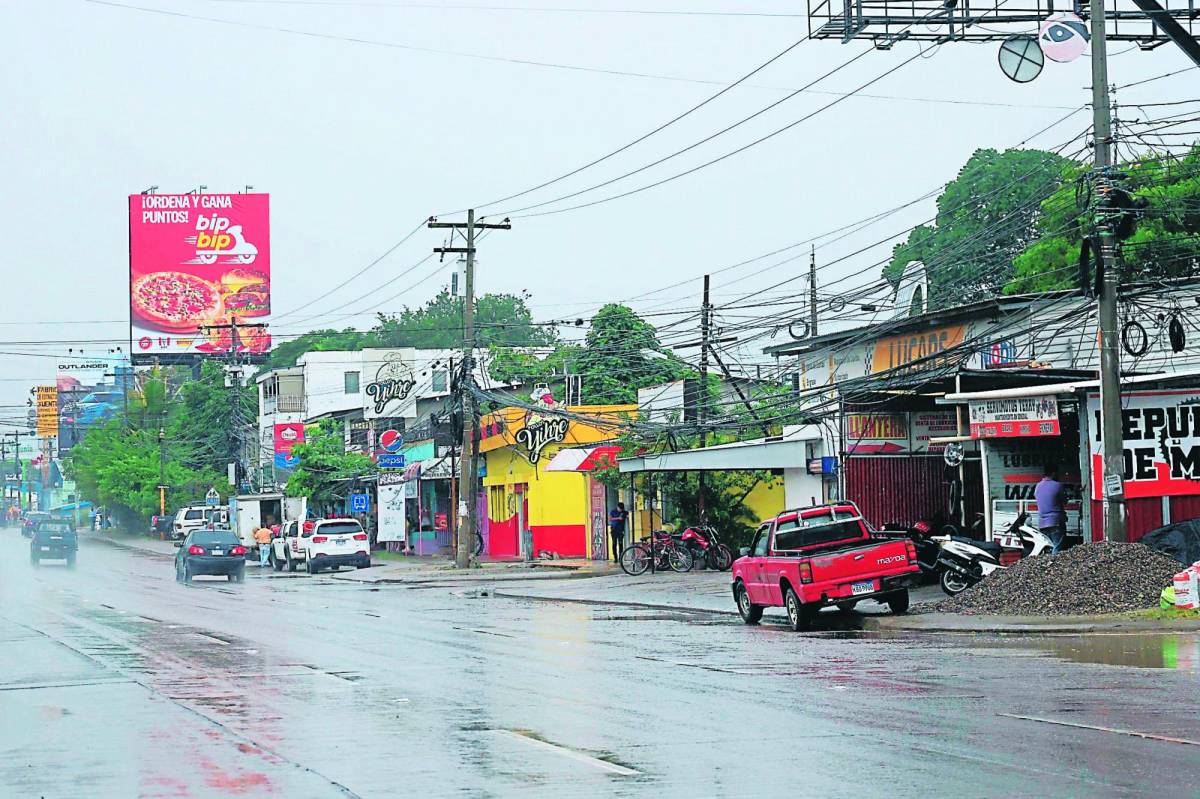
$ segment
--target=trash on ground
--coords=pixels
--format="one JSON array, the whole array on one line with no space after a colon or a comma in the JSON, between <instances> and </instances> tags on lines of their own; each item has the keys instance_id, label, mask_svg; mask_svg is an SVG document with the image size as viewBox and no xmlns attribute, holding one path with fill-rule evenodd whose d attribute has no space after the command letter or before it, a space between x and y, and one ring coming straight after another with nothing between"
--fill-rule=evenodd
<instances>
[{"instance_id":1,"label":"trash on ground","mask_svg":"<svg viewBox=\"0 0 1200 799\"><path fill-rule=\"evenodd\" d=\"M1163 587L1171 584L1180 567L1178 562L1139 543L1099 542L1079 545L1055 555L1042 555L1023 559L1010 568L996 571L977 585L938 605L937 611L968 614L1035 615L1087 615L1121 612L1155 607L1160 601Z\"/></svg>"}]
</instances>

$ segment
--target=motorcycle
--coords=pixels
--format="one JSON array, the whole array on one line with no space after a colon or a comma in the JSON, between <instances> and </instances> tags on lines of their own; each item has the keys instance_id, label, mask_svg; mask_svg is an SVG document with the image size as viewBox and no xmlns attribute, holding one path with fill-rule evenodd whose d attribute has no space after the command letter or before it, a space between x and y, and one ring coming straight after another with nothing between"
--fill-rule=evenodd
<instances>
[{"instance_id":1,"label":"motorcycle","mask_svg":"<svg viewBox=\"0 0 1200 799\"><path fill-rule=\"evenodd\" d=\"M990 542L955 536L937 536L933 538L940 544L940 553L937 563L941 571L939 579L942 590L947 594L953 596L976 584L993 572L1010 566L1021 558L1039 555L1053 547L1050 538L1036 528L1027 524L1028 514L1023 512L1013 522L999 540Z\"/></svg>"},{"instance_id":2,"label":"motorcycle","mask_svg":"<svg viewBox=\"0 0 1200 799\"><path fill-rule=\"evenodd\" d=\"M728 546L720 542L718 534L713 527L704 525L686 527L680 535L673 536L680 546L686 547L691 553L694 563L703 563L709 569L720 571L725 571L731 568L733 560L732 552Z\"/></svg>"},{"instance_id":3,"label":"motorcycle","mask_svg":"<svg viewBox=\"0 0 1200 799\"><path fill-rule=\"evenodd\" d=\"M894 538L907 538L913 541L916 550L922 585L939 582L941 569L938 563L941 552L941 544L933 534L933 525L927 520L922 519L910 526L900 523L889 523L876 533L877 537Z\"/></svg>"}]
</instances>

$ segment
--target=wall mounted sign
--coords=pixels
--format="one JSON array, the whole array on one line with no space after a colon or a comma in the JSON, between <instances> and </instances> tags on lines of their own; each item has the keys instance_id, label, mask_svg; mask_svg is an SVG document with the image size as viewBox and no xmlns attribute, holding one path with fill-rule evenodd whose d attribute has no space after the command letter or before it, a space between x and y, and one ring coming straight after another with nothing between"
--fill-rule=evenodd
<instances>
[{"instance_id":1,"label":"wall mounted sign","mask_svg":"<svg viewBox=\"0 0 1200 799\"><path fill-rule=\"evenodd\" d=\"M996 438L1058 436L1060 432L1057 397L1050 395L1042 395L969 402L970 432L972 438Z\"/></svg>"},{"instance_id":2,"label":"wall mounted sign","mask_svg":"<svg viewBox=\"0 0 1200 799\"><path fill-rule=\"evenodd\" d=\"M364 350L363 372L370 377L365 387L366 403L364 414L365 418L394 417L415 417L415 393L416 379L414 373L403 351L393 350L376 351Z\"/></svg>"},{"instance_id":3,"label":"wall mounted sign","mask_svg":"<svg viewBox=\"0 0 1200 799\"><path fill-rule=\"evenodd\" d=\"M964 325L952 325L920 332L884 338L876 341L870 369L871 373L887 372L909 365L921 369L945 365L950 361L951 355L943 355L964 342L966 329Z\"/></svg>"},{"instance_id":4,"label":"wall mounted sign","mask_svg":"<svg viewBox=\"0 0 1200 799\"><path fill-rule=\"evenodd\" d=\"M1200 391L1175 390L1122 393L1123 492L1126 499L1182 495L1200 495ZM1100 499L1108 480L1118 475L1105 475L1100 435L1101 431L1099 396L1088 394L1088 413L1093 499ZM1119 491L1122 486L1113 481Z\"/></svg>"}]
</instances>

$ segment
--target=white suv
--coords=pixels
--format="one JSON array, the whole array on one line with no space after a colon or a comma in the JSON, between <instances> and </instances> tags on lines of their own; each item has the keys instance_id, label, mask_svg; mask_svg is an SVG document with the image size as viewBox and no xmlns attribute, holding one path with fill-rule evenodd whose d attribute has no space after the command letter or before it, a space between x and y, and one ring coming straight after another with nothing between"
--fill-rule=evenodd
<instances>
[{"instance_id":1,"label":"white suv","mask_svg":"<svg viewBox=\"0 0 1200 799\"><path fill-rule=\"evenodd\" d=\"M286 566L289 572L295 572L300 565L306 561L307 551L304 546L308 537L311 537L315 524L315 520L291 520L284 523L279 532L273 536L271 559L274 569L279 572Z\"/></svg>"},{"instance_id":2,"label":"white suv","mask_svg":"<svg viewBox=\"0 0 1200 799\"><path fill-rule=\"evenodd\" d=\"M205 528L222 527L228 524L228 508L200 504L181 507L177 512L173 520L171 534L173 538L181 540L194 530Z\"/></svg>"},{"instance_id":3,"label":"white suv","mask_svg":"<svg viewBox=\"0 0 1200 799\"><path fill-rule=\"evenodd\" d=\"M301 547L305 550L308 574L317 574L322 568L329 567L335 570L344 565L365 568L370 566L370 546L367 534L360 523L353 519L324 519L316 522L312 530L301 532Z\"/></svg>"}]
</instances>

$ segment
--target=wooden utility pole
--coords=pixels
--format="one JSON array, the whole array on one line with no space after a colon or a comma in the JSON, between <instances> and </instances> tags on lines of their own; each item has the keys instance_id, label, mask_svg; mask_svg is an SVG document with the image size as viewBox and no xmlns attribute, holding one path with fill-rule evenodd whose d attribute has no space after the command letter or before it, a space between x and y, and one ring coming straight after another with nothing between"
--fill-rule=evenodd
<instances>
[{"instance_id":1,"label":"wooden utility pole","mask_svg":"<svg viewBox=\"0 0 1200 799\"><path fill-rule=\"evenodd\" d=\"M457 568L470 567L476 528L473 513L476 496L477 454L475 443L475 405L473 392L473 358L475 346L474 307L474 276L476 231L482 229L511 230L509 219L499 223L476 222L474 209L469 209L466 222L440 222L432 216L426 224L430 229L451 229L451 246L455 233L464 234L466 247L447 246L433 249L436 254L465 254L465 295L463 303L463 375L459 385L462 395L462 447L460 455L460 498L458 502L456 523L451 528L456 531L455 560Z\"/></svg>"}]
</instances>

